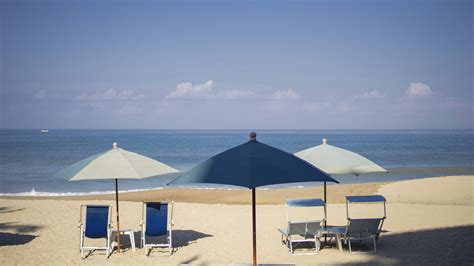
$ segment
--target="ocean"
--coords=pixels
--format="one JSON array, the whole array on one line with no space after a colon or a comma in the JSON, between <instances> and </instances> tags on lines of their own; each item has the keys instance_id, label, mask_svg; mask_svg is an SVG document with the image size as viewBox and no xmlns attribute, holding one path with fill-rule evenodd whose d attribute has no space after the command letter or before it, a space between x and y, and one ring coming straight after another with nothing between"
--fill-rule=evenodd
<instances>
[{"instance_id":1,"label":"ocean","mask_svg":"<svg viewBox=\"0 0 474 266\"><path fill-rule=\"evenodd\" d=\"M111 193L114 188L113 180L81 181L72 182L52 177L54 173L77 161L112 147L112 142L117 142L121 148L148 156L181 170L185 171L211 156L247 141L250 130L58 130L54 129L45 134L37 130L0 130L0 195L10 194L19 195L66 195L70 194ZM357 176L333 176L342 183L375 182L401 180L434 176L474 174L473 159L474 130L256 130L259 141L293 153L320 144L323 138L327 138L330 144L359 153L389 170L388 174L379 173ZM124 191L159 188L175 176L170 175L162 178L151 178L140 180L120 180L120 190ZM290 184L294 186L302 184Z\"/></svg>"}]
</instances>

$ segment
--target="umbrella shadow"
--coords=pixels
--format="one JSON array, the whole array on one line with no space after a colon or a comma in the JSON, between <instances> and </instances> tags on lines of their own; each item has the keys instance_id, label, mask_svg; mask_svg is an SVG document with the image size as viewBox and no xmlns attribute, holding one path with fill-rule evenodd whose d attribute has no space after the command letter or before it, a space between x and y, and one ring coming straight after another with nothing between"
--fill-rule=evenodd
<instances>
[{"instance_id":1,"label":"umbrella shadow","mask_svg":"<svg viewBox=\"0 0 474 266\"><path fill-rule=\"evenodd\" d=\"M12 231L15 233L7 232L0 232L0 246L10 246L27 244L39 236L30 234L37 231L43 228L43 226L38 225L24 224L20 224L12 222L7 222L5 223L0 223L0 231Z\"/></svg>"},{"instance_id":2,"label":"umbrella shadow","mask_svg":"<svg viewBox=\"0 0 474 266\"><path fill-rule=\"evenodd\" d=\"M474 265L474 225L462 226L424 230L402 233L395 233L386 235L382 234L377 244L377 254L367 254L369 260L360 263L350 262L349 265L372 265L385 264L408 265L420 264L427 265ZM355 246L355 248L360 248L363 246ZM370 246L371 251L373 246Z\"/></svg>"},{"instance_id":3,"label":"umbrella shadow","mask_svg":"<svg viewBox=\"0 0 474 266\"><path fill-rule=\"evenodd\" d=\"M0 223L0 230L15 231L13 232L20 233L30 233L35 232L45 227L40 225L24 224L20 224L13 222L7 222L5 223Z\"/></svg>"},{"instance_id":4,"label":"umbrella shadow","mask_svg":"<svg viewBox=\"0 0 474 266\"><path fill-rule=\"evenodd\" d=\"M25 210L25 208L14 209L9 207L0 207L0 214L5 213L10 213L14 212L21 211Z\"/></svg>"},{"instance_id":5,"label":"umbrella shadow","mask_svg":"<svg viewBox=\"0 0 474 266\"><path fill-rule=\"evenodd\" d=\"M38 237L38 236L27 234L8 233L4 232L0 232L0 247L7 246L11 246L27 244L33 240Z\"/></svg>"}]
</instances>

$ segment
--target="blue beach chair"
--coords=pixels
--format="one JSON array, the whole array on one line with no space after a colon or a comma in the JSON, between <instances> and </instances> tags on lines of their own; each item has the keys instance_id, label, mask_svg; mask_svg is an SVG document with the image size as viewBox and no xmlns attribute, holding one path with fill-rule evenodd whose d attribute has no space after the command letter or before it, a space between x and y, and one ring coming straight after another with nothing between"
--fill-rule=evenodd
<instances>
[{"instance_id":1,"label":"blue beach chair","mask_svg":"<svg viewBox=\"0 0 474 266\"><path fill-rule=\"evenodd\" d=\"M111 216L112 205L81 205L80 210L80 218L78 227L80 228L80 246L81 258L83 259L91 254L94 250L106 250L107 259L111 252L111 230L113 226L111 222ZM104 238L107 240L105 246L97 246L89 247L85 246L85 238L95 239ZM83 214L83 209L85 209L85 224L82 222ZM89 251L85 257L84 255L84 251Z\"/></svg>"},{"instance_id":2,"label":"blue beach chair","mask_svg":"<svg viewBox=\"0 0 474 266\"><path fill-rule=\"evenodd\" d=\"M141 245L145 250L145 255L148 256L152 249L156 247L168 247L170 256L172 255L172 228L174 224L172 218L173 220L173 203L171 203L170 218L168 223L168 203L154 202L144 202L142 212L142 219L141 223L142 229L142 234ZM166 240L165 243L148 243L146 239L153 238L158 240L164 236Z\"/></svg>"}]
</instances>

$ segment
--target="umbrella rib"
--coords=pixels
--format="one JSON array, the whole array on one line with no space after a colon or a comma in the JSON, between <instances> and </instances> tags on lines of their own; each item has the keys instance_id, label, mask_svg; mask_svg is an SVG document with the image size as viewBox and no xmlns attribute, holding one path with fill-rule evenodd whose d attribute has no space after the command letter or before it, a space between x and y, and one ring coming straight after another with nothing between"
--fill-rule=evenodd
<instances>
[{"instance_id":1,"label":"umbrella rib","mask_svg":"<svg viewBox=\"0 0 474 266\"><path fill-rule=\"evenodd\" d=\"M122 149L119 149L119 151L122 157L128 164L133 170L139 180L141 177L137 170L136 169L125 156Z\"/></svg>"}]
</instances>

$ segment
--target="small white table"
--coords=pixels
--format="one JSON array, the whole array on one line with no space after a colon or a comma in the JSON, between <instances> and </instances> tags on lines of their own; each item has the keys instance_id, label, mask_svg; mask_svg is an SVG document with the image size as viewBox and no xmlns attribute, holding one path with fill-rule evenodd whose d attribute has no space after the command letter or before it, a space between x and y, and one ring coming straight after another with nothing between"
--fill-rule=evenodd
<instances>
[{"instance_id":1,"label":"small white table","mask_svg":"<svg viewBox=\"0 0 474 266\"><path fill-rule=\"evenodd\" d=\"M338 247L340 252L342 252L342 246L340 232L338 229L346 227L336 226L325 226L327 227L323 229L322 234L323 235L327 236L331 236L335 237L336 246Z\"/></svg>"},{"instance_id":2,"label":"small white table","mask_svg":"<svg viewBox=\"0 0 474 266\"><path fill-rule=\"evenodd\" d=\"M134 250L132 251L136 251L135 240L134 234L133 230L129 229L121 229L120 231L120 235L128 235L130 239L131 247ZM112 229L112 233L113 245L117 244L116 243L116 237L117 231L115 228L113 231Z\"/></svg>"}]
</instances>

